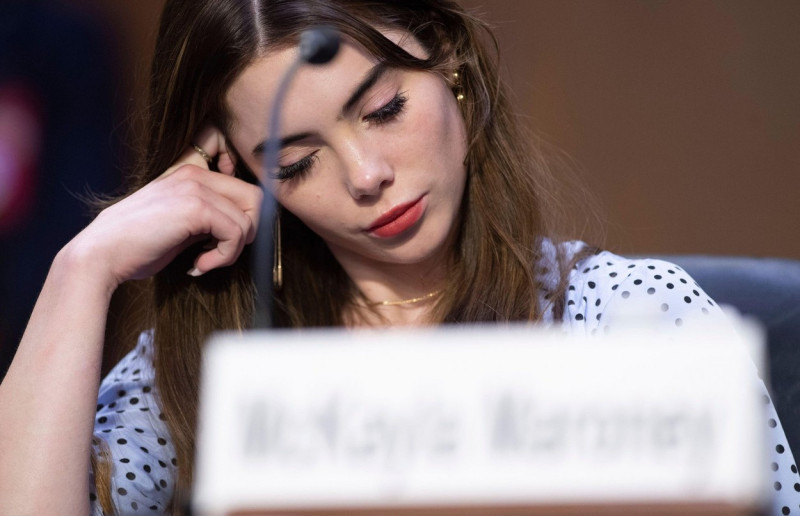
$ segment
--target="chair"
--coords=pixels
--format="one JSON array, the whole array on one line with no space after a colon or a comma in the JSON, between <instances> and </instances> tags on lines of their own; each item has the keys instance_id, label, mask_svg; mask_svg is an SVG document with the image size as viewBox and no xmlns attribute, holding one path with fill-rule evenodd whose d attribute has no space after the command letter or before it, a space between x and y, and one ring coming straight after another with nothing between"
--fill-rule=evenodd
<instances>
[{"instance_id":1,"label":"chair","mask_svg":"<svg viewBox=\"0 0 800 516\"><path fill-rule=\"evenodd\" d=\"M689 273L708 294L720 304L733 306L743 314L753 316L765 327L767 334L767 364L769 368L767 384L791 448L796 457L800 457L800 261L786 259L688 255L672 255L660 257L681 267Z\"/></svg>"}]
</instances>

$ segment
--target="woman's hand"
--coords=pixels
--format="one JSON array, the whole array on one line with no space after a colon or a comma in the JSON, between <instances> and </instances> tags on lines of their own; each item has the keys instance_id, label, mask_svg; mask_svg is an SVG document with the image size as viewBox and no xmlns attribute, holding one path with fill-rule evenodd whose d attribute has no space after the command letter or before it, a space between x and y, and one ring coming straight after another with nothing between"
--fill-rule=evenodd
<instances>
[{"instance_id":1,"label":"woman's hand","mask_svg":"<svg viewBox=\"0 0 800 516\"><path fill-rule=\"evenodd\" d=\"M176 162L158 178L130 196L105 210L65 248L92 265L92 270L104 274L112 289L127 280L145 278L157 273L189 245L205 240L209 241L208 248L197 257L189 274L197 276L215 268L231 265L238 258L245 244L251 243L255 237L262 192L259 187L233 177L234 163L226 148L224 138L216 128L208 127L198 135L196 142L209 156L217 156L220 172L211 172L203 156L190 146Z\"/></svg>"},{"instance_id":2,"label":"woman's hand","mask_svg":"<svg viewBox=\"0 0 800 516\"><path fill-rule=\"evenodd\" d=\"M233 177L233 163L219 131L210 127L197 136L195 143L217 159L222 173L212 172L201 155L193 148L187 149L177 162L153 182L104 211L59 253L52 265L14 359L0 387L0 514L89 514L87 475L102 356L105 326L112 292L124 280L147 277L159 271L187 246L207 239L213 245L198 256L192 273L196 274L234 263L245 245L254 238L262 194L260 188Z\"/></svg>"}]
</instances>

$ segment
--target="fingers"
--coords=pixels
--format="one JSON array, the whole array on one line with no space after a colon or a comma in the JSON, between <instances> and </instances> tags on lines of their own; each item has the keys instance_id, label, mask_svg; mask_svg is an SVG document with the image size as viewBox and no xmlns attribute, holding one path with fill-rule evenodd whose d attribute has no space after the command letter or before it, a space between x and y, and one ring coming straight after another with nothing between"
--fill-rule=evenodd
<instances>
[{"instance_id":1,"label":"fingers","mask_svg":"<svg viewBox=\"0 0 800 516\"><path fill-rule=\"evenodd\" d=\"M191 181L196 182L228 200L249 218L253 227L257 227L261 203L263 199L263 190L258 186L250 184L233 177L215 173L210 173L206 170L201 170L196 167L183 165L176 170L174 180L179 181ZM252 242L254 235L248 235L248 243Z\"/></svg>"},{"instance_id":2,"label":"fingers","mask_svg":"<svg viewBox=\"0 0 800 516\"><path fill-rule=\"evenodd\" d=\"M195 239L199 236L206 235L211 237L210 248L198 255L193 268L188 273L193 276L198 276L210 270L233 264L241 253L244 245L252 243L255 238L263 194L261 188L233 177L235 165L233 154L228 150L225 137L216 127L207 124L195 137L193 143L155 182L163 183L160 187L166 192L172 192L171 205L181 207L179 217L186 221L190 239ZM208 156L216 161L220 173L210 171ZM203 154L194 147L202 148Z\"/></svg>"},{"instance_id":3,"label":"fingers","mask_svg":"<svg viewBox=\"0 0 800 516\"><path fill-rule=\"evenodd\" d=\"M234 172L234 162L232 154L228 150L225 137L215 126L207 125L198 133L194 144L201 148L210 156L217 159L217 164L220 172L231 177Z\"/></svg>"},{"instance_id":4,"label":"fingers","mask_svg":"<svg viewBox=\"0 0 800 516\"><path fill-rule=\"evenodd\" d=\"M196 135L194 143L187 148L176 161L175 163L164 172L161 177L170 175L183 165L193 165L202 168L206 170L210 170L210 164L206 157L217 160L217 165L220 172L231 177L234 173L235 163L233 156L228 150L225 138L219 129L211 125L207 125ZM205 155L195 148L195 146L199 147L205 154Z\"/></svg>"},{"instance_id":5,"label":"fingers","mask_svg":"<svg viewBox=\"0 0 800 516\"><path fill-rule=\"evenodd\" d=\"M175 197L182 200L176 203L184 208L180 216L191 223L191 234L206 234L213 238L213 247L200 254L195 261L195 267L188 273L194 276L198 276L212 269L230 265L236 261L244 246L254 241L258 224L259 211L263 196L261 188L244 182L238 179L211 172L192 165L180 165L170 177L162 179L166 183L173 183Z\"/></svg>"},{"instance_id":6,"label":"fingers","mask_svg":"<svg viewBox=\"0 0 800 516\"><path fill-rule=\"evenodd\" d=\"M171 175L184 166L189 165L201 168L207 171L210 171L209 164L197 150L192 147L188 147L174 164L167 169L159 178L160 179Z\"/></svg>"},{"instance_id":7,"label":"fingers","mask_svg":"<svg viewBox=\"0 0 800 516\"><path fill-rule=\"evenodd\" d=\"M187 272L190 276L199 276L210 270L231 265L235 262L243 250L246 240L246 235L249 231L248 224L239 217L231 216L223 210L216 211L208 210L207 219L209 233L214 239L214 244L212 248L199 254L194 262L194 267Z\"/></svg>"}]
</instances>

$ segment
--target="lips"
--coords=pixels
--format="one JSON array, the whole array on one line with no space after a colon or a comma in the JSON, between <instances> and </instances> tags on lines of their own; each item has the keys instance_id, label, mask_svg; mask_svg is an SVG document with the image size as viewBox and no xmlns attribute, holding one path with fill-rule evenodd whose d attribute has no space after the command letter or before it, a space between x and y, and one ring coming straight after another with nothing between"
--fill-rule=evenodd
<instances>
[{"instance_id":1,"label":"lips","mask_svg":"<svg viewBox=\"0 0 800 516\"><path fill-rule=\"evenodd\" d=\"M381 238L390 238L401 234L411 228L421 217L424 212L425 206L423 201L424 196L414 201L396 206L392 208L378 218L367 228L367 232Z\"/></svg>"}]
</instances>

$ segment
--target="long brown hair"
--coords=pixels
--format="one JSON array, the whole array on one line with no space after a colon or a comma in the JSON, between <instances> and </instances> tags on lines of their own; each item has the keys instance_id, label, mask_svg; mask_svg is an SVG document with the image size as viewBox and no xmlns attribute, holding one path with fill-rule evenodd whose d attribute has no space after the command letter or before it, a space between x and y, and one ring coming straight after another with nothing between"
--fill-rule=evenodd
<instances>
[{"instance_id":1,"label":"long brown hair","mask_svg":"<svg viewBox=\"0 0 800 516\"><path fill-rule=\"evenodd\" d=\"M256 57L270 50L295 44L301 31L315 25L331 26L389 66L426 71L450 77L457 71L461 80L455 86L464 97L461 106L468 136L467 183L446 288L432 309L432 322L465 322L539 320L543 315L541 278L536 266L544 238L557 240L559 204L548 166L516 119L497 70L497 45L487 26L451 0L168 0L163 12L153 61L144 155L130 191L135 191L162 174L191 143L195 134L209 121L226 132L232 124L224 100L231 83ZM211 332L222 329L244 329L250 322L254 303L247 250L234 266L210 272L197 279L186 275L196 251L189 249L151 280L150 324L154 330L156 382L163 412L175 445L179 470L175 499L182 500L192 482L198 383L202 343ZM284 285L276 298L276 322L283 326L334 326L343 324L343 316L359 294L324 242L292 214L282 209ZM427 51L427 59L416 58L385 38L378 28L410 32ZM557 306L566 282L568 263L560 264L560 284L549 296ZM235 173L246 181L256 180L243 165Z\"/></svg>"}]
</instances>

